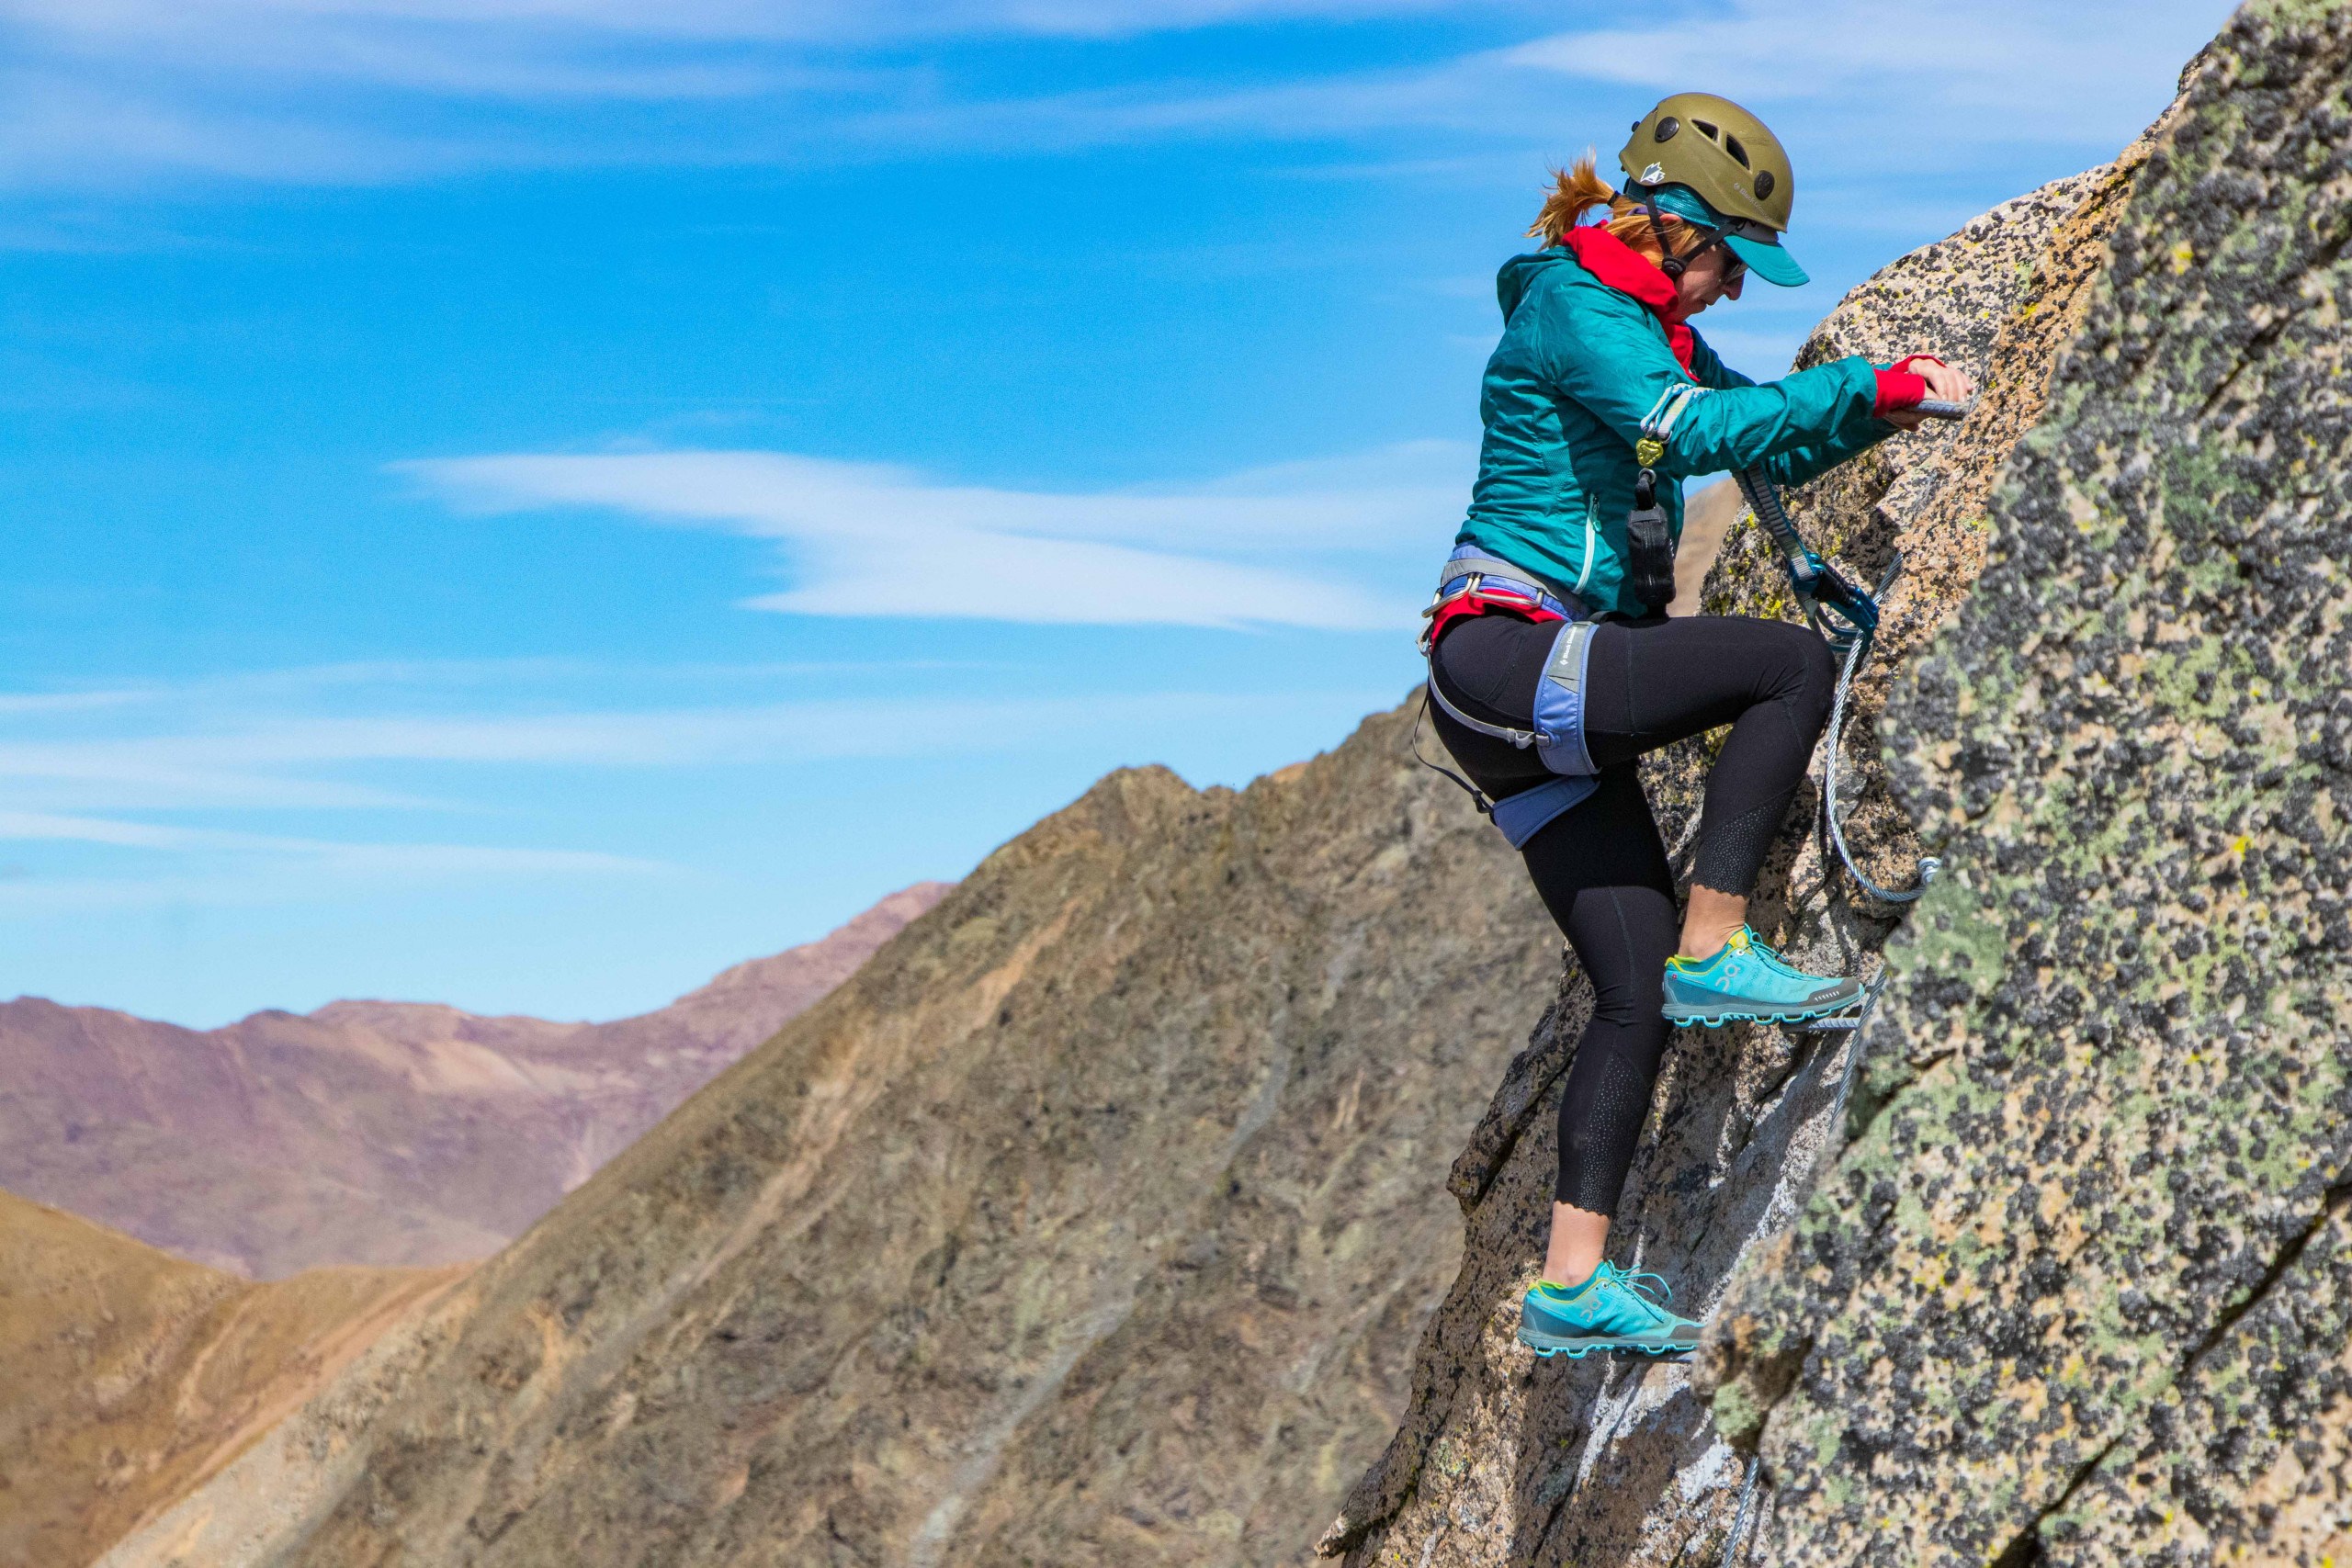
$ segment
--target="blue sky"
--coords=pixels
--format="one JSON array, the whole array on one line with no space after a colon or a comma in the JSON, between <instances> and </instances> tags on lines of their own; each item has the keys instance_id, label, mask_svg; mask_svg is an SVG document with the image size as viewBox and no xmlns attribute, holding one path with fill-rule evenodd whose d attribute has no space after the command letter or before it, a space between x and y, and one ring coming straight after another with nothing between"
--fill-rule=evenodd
<instances>
[{"instance_id":1,"label":"blue sky","mask_svg":"<svg viewBox=\"0 0 2352 1568\"><path fill-rule=\"evenodd\" d=\"M2225 17L2221 4L1591 6L1306 0L0 0L0 472L7 499L0 621L0 996L27 992L202 1024L352 995L442 999L478 1010L603 1018L655 1006L733 962L815 936L898 885L955 875L1114 765L1165 761L1196 784L1233 784L1329 746L1415 679L1410 627L1475 463L1476 376L1498 326L1489 280L1531 215L1543 175L1680 85L1737 96L1777 127L1799 171L1793 248L1817 281L1722 308L1703 328L1732 362L1770 375L1848 286L1997 200L2109 157L2164 106L2179 65Z\"/></svg>"}]
</instances>

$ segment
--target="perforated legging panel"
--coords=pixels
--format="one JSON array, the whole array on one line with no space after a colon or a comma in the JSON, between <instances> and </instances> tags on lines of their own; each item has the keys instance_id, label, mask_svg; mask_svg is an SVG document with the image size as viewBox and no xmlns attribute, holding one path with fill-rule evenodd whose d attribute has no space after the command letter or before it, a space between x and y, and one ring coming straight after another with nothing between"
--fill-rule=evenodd
<instances>
[{"instance_id":1,"label":"perforated legging panel","mask_svg":"<svg viewBox=\"0 0 2352 1568\"><path fill-rule=\"evenodd\" d=\"M1679 916L1668 862L1633 763L1640 754L1724 724L1733 727L1708 781L1694 881L1720 891L1748 894L1804 773L1833 696L1835 668L1819 637L1803 626L1747 619L1700 617L1657 623L1607 623L1595 634L1589 667L1587 746L1601 770L1598 793L1546 827L1521 852L1534 884L1593 984L1597 1009L1579 1043L1560 1104L1558 1200L1592 1212L1612 1213L1639 1137L1669 1031L1661 1014L1663 965L1677 945ZM1558 629L1492 615L1456 624L1440 646L1436 670L1449 697L1483 720L1526 726L1545 656ZM1498 799L1549 778L1536 755L1468 729L1436 710L1431 720L1466 774Z\"/></svg>"},{"instance_id":2,"label":"perforated legging panel","mask_svg":"<svg viewBox=\"0 0 2352 1568\"><path fill-rule=\"evenodd\" d=\"M1783 822L1795 792L1793 787L1724 821L1702 816L1702 829L1692 867L1692 881L1702 887L1746 896L1752 892L1759 871Z\"/></svg>"}]
</instances>

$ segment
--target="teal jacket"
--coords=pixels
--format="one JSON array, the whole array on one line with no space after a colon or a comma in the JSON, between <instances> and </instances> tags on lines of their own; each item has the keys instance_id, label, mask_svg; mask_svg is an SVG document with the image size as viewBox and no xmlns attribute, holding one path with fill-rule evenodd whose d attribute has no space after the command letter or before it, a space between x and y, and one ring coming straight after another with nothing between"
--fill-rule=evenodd
<instances>
[{"instance_id":1,"label":"teal jacket","mask_svg":"<svg viewBox=\"0 0 2352 1568\"><path fill-rule=\"evenodd\" d=\"M1576 595L1594 614L1643 614L1626 592L1626 525L1638 468L1634 450L1643 423L1672 386L1694 381L1711 391L1687 400L1655 471L1663 481L1763 464L1777 484L1797 485L1869 447L1895 429L1875 415L1875 367L1860 357L1841 358L1760 386L1725 367L1702 340L1695 340L1690 372L1676 358L1660 319L1633 297L1605 284L1561 248L1506 263L1497 283L1507 328L1485 371L1481 404L1485 433L1472 506L1456 541L1521 566L1558 593ZM1657 491L1678 540L1683 522L1679 483L1664 482Z\"/></svg>"}]
</instances>

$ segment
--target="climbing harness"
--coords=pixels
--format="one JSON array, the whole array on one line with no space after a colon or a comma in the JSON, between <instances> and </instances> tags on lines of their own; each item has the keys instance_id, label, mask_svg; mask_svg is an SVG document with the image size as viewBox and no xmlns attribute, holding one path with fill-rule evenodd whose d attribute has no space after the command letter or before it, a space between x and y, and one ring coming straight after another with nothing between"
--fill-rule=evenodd
<instances>
[{"instance_id":1,"label":"climbing harness","mask_svg":"<svg viewBox=\"0 0 2352 1568\"><path fill-rule=\"evenodd\" d=\"M1564 623L1539 679L1530 729L1489 724L1461 710L1438 686L1433 665L1409 740L1415 761L1455 783L1518 850L1559 816L1589 797L1598 787L1598 771L1583 743L1583 698L1590 642L1596 625L1572 595L1565 600L1526 579L1524 570L1485 554L1475 546L1460 546L1445 560L1432 602L1424 611L1419 650L1432 660L1437 639L1452 620L1492 606L1540 622L1558 618ZM1674 595L1674 542L1670 521L1658 501L1655 466L1662 459L1673 429L1690 404L1710 389L1679 381L1665 391L1642 421L1634 453L1640 465L1628 524L1628 584L1649 615L1662 615ZM1495 802L1461 774L1429 759L1420 749L1420 729L1431 702L1464 727L1522 749L1534 748L1554 778Z\"/></svg>"},{"instance_id":2,"label":"climbing harness","mask_svg":"<svg viewBox=\"0 0 2352 1568\"><path fill-rule=\"evenodd\" d=\"M1597 790L1597 769L1584 746L1582 729L1586 666L1595 623L1584 618L1583 605L1527 581L1521 569L1464 545L1449 556L1429 608L1419 647L1426 658L1450 619L1493 605L1540 621L1558 618L1565 624L1545 663L1528 730L1490 724L1464 712L1440 690L1432 668L1409 741L1413 758L1461 787L1516 849ZM1822 805L1837 854L1857 887L1884 906L1897 908L1918 899L1943 868L1938 856L1920 857L1914 886L1900 890L1885 888L1861 869L1847 842L1838 807L1844 731L1853 679L1871 649L1879 623L1879 604L1902 570L1899 550L1872 592L1855 584L1805 544L1782 506L1772 480L1760 463L1734 475L1751 513L1779 549L1805 619L1842 660L1827 734ZM1652 615L1661 614L1673 598L1673 544L1668 518L1657 501L1655 469L1682 413L1709 389L1679 381L1666 390L1641 423L1634 509L1628 517L1629 584ZM1498 803L1454 771L1429 759L1420 749L1420 731L1431 701L1465 728L1537 752L1555 777ZM1962 418L1969 405L1928 400L1917 411L1940 420ZM1854 1027L1824 1019L1796 1025L1806 1028Z\"/></svg>"},{"instance_id":3,"label":"climbing harness","mask_svg":"<svg viewBox=\"0 0 2352 1568\"><path fill-rule=\"evenodd\" d=\"M1516 850L1524 846L1539 830L1598 790L1598 771L1583 742L1583 708L1589 646L1597 624L1583 617L1582 606L1525 580L1522 570L1480 553L1474 546L1455 549L1442 570L1437 592L1423 615L1429 624L1419 642L1425 658L1432 653L1437 637L1451 619L1493 605L1541 623L1556 619L1562 625L1539 680L1530 729L1490 724L1462 710L1440 690L1432 666L1410 741L1413 759L1460 786ZM1420 749L1420 728L1432 701L1451 717L1474 731L1499 739L1522 750L1532 747L1554 777L1497 802L1459 773L1429 759Z\"/></svg>"},{"instance_id":4,"label":"climbing harness","mask_svg":"<svg viewBox=\"0 0 2352 1568\"><path fill-rule=\"evenodd\" d=\"M1838 801L1844 730L1853 677L1871 649L1879 625L1879 604L1901 571L1904 558L1898 550L1873 591L1866 592L1848 580L1805 544L1786 513L1769 475L1760 464L1738 472L1735 479L1753 515L1781 552L1792 590L1808 621L1842 661L1826 736L1823 803L1834 847L1849 875L1867 895L1892 908L1920 898L1943 866L1936 856L1920 857L1914 886L1898 892L1881 886L1860 868L1845 839ZM1956 417L1964 411L1959 405L1937 404L1935 417Z\"/></svg>"}]
</instances>

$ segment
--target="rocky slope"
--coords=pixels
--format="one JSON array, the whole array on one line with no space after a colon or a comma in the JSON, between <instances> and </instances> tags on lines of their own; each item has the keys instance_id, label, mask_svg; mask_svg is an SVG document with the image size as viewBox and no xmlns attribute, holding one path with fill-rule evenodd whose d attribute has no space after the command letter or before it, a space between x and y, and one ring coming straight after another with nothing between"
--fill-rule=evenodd
<instances>
[{"instance_id":1,"label":"rocky slope","mask_svg":"<svg viewBox=\"0 0 2352 1568\"><path fill-rule=\"evenodd\" d=\"M28 998L0 1005L0 1187L53 1203L211 1266L266 1279L324 1264L430 1265L489 1256L694 1090L841 981L946 889L930 883L895 894L821 941L734 968L664 1010L604 1025L475 1016L437 1005L337 1001L306 1017L267 1011L209 1032Z\"/></svg>"},{"instance_id":2,"label":"rocky slope","mask_svg":"<svg viewBox=\"0 0 2352 1568\"><path fill-rule=\"evenodd\" d=\"M351 1375L271 1442L113 1554L110 1563L754 1564L1278 1563L1293 1557L1395 1421L1418 1328L1457 1269L1460 1230L1442 1175L1558 974L1557 940L1501 839L1405 754L1408 712L1374 718L1337 751L1236 792L1196 793L1162 770L1121 773L1004 848L838 990L714 1082L466 1282L401 1360Z\"/></svg>"},{"instance_id":3,"label":"rocky slope","mask_svg":"<svg viewBox=\"0 0 2352 1568\"><path fill-rule=\"evenodd\" d=\"M1628 1248L1714 1310L1696 1368L1536 1364L1511 1349L1517 1297L1538 1264L1552 1102L1587 997L1576 976L1454 1170L1470 1226L1464 1270L1424 1339L1408 1419L1322 1544L1351 1564L1747 1563L2340 1562L2352 1522L2352 1055L2346 1031L2345 626L2342 584L2352 561L2346 360L2352 9L2274 2L2248 6L2186 77L2184 101L2119 166L2049 188L1888 269L1826 321L1812 353L1955 345L1986 383L1985 409L1941 444L1898 446L1807 497L1805 525L1867 571L1902 547L1910 565L1889 621L1894 700L1870 682L1852 760L1891 756L1901 801L1876 792L1850 819L1874 875L1900 884L1923 835L1951 867L1902 929L1849 909L1811 827L1783 842L1770 919L1799 952L1827 964L1884 947L1890 989L1862 1037L1858 1090L1833 1126L1849 1043L1759 1032L1681 1037L1620 1221ZM1713 591L1734 607L1770 611L1769 563L1752 532L1732 540ZM1657 770L1688 825L1698 757ZM1736 1540L1744 1478L1758 1482Z\"/></svg>"},{"instance_id":4,"label":"rocky slope","mask_svg":"<svg viewBox=\"0 0 2352 1568\"><path fill-rule=\"evenodd\" d=\"M388 1326L430 1304L463 1270L327 1269L262 1286L185 1261L56 1210L0 1192L0 1357L7 1394L0 1402L0 1562L29 1568L80 1568L127 1531L229 1462L368 1348Z\"/></svg>"}]
</instances>

